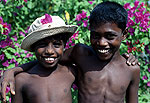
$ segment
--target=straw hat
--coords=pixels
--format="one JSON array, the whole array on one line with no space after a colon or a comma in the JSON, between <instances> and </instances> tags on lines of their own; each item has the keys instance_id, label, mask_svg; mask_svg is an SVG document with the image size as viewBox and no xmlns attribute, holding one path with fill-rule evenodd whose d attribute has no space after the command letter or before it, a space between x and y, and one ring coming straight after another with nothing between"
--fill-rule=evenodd
<instances>
[{"instance_id":1,"label":"straw hat","mask_svg":"<svg viewBox=\"0 0 150 103\"><path fill-rule=\"evenodd\" d=\"M45 15L41 17L36 19L31 25L28 31L28 34L23 41L21 45L21 48L25 50L30 51L32 52L31 48L30 48L32 44L33 44L38 41L49 36L50 36L62 33L67 33L69 36L70 32L71 34L75 33L75 32L77 28L77 26L75 25L66 25L63 19L62 19L58 16L51 16L47 14L45 14Z\"/></svg>"}]
</instances>

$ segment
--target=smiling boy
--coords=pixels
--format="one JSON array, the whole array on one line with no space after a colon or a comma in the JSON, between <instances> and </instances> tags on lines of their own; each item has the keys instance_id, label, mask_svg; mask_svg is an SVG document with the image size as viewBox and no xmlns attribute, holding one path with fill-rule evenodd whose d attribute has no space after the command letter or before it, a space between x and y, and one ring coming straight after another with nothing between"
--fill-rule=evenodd
<instances>
[{"instance_id":1,"label":"smiling boy","mask_svg":"<svg viewBox=\"0 0 150 103\"><path fill-rule=\"evenodd\" d=\"M77 28L76 26L72 25L65 25L65 23L60 17L56 16L51 16L47 14L37 19L36 19L30 27L28 36L24 39L21 45L21 48L28 51L35 52L36 57L38 61L36 65L32 67L29 71L18 74L15 78L16 84L15 86L16 90L16 95L12 97L12 103L72 103L72 99L71 92L70 88L75 79L72 66L65 66L61 65L57 62L62 58L63 54L64 46L68 38L74 33Z\"/></svg>"},{"instance_id":2,"label":"smiling boy","mask_svg":"<svg viewBox=\"0 0 150 103\"><path fill-rule=\"evenodd\" d=\"M95 7L91 13L90 18L90 26L91 36L90 38L91 46L89 46L82 44L78 44L71 48L65 51L62 61L66 64L66 63L71 64L71 63L75 63L77 67L77 80L79 93L78 100L79 103L122 103L125 101L125 97L127 103L137 103L138 101L138 89L140 69L137 65L133 66L129 66L126 64L126 60L120 55L119 48L122 40L124 40L127 34L126 28L127 20L127 13L125 9L120 5L114 2L104 2L99 4ZM22 69L20 68L15 68L14 70L22 71ZM14 74L12 71L10 73Z\"/></svg>"}]
</instances>

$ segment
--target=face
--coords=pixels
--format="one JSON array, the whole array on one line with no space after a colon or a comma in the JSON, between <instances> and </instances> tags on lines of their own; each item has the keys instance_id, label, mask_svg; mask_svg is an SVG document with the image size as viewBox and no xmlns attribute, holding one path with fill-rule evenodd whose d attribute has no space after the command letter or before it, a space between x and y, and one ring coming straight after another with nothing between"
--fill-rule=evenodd
<instances>
[{"instance_id":1,"label":"face","mask_svg":"<svg viewBox=\"0 0 150 103\"><path fill-rule=\"evenodd\" d=\"M121 42L124 38L123 33L122 35L122 30L114 23L103 23L97 26L95 25L91 27L91 44L93 48L96 52L100 60L108 60L117 52L119 52L119 49Z\"/></svg>"},{"instance_id":2,"label":"face","mask_svg":"<svg viewBox=\"0 0 150 103\"><path fill-rule=\"evenodd\" d=\"M51 68L55 66L56 66L56 65L63 55L63 53L64 45L63 40L59 40L58 38L53 37L50 37L43 39L39 41L35 44L35 48L34 51L35 49L35 54L37 58L40 63L41 64L45 67L47 68Z\"/></svg>"}]
</instances>

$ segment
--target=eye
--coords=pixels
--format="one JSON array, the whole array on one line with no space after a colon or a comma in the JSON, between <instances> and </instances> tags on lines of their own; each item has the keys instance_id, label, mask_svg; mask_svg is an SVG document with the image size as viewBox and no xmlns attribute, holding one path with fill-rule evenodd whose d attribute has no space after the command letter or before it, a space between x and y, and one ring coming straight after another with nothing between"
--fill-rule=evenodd
<instances>
[{"instance_id":1,"label":"eye","mask_svg":"<svg viewBox=\"0 0 150 103\"><path fill-rule=\"evenodd\" d=\"M54 47L59 48L61 45L62 47L62 42L60 41L54 41L53 43Z\"/></svg>"},{"instance_id":2,"label":"eye","mask_svg":"<svg viewBox=\"0 0 150 103\"><path fill-rule=\"evenodd\" d=\"M117 36L114 34L108 34L107 33L106 38L111 40L115 38Z\"/></svg>"}]
</instances>

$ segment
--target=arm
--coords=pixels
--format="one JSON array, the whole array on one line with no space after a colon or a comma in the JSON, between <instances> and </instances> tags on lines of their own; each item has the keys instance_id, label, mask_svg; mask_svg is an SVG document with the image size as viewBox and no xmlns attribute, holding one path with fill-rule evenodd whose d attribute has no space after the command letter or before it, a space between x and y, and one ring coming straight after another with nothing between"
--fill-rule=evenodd
<instances>
[{"instance_id":1,"label":"arm","mask_svg":"<svg viewBox=\"0 0 150 103\"><path fill-rule=\"evenodd\" d=\"M15 79L16 82L15 85L16 90L15 88L16 94L17 95L11 95L11 103L23 103L23 95L22 95L23 81L24 81L22 77L20 77L16 76Z\"/></svg>"},{"instance_id":2,"label":"arm","mask_svg":"<svg viewBox=\"0 0 150 103\"><path fill-rule=\"evenodd\" d=\"M14 76L19 73L25 71L26 71L31 68L38 63L36 62L38 61L31 61L31 62L24 64L19 67L15 67L11 69L9 69L5 71L3 76L1 77L0 82L0 93L2 97L2 100L5 101L6 101L6 93L5 90L6 92L6 87L9 86L10 86L11 93L14 95L15 95L15 90L14 85L15 81Z\"/></svg>"},{"instance_id":3,"label":"arm","mask_svg":"<svg viewBox=\"0 0 150 103\"><path fill-rule=\"evenodd\" d=\"M132 81L130 83L126 93L126 103L138 103L138 92L140 77L140 68L136 66L138 68L134 68L132 69L133 73Z\"/></svg>"}]
</instances>

